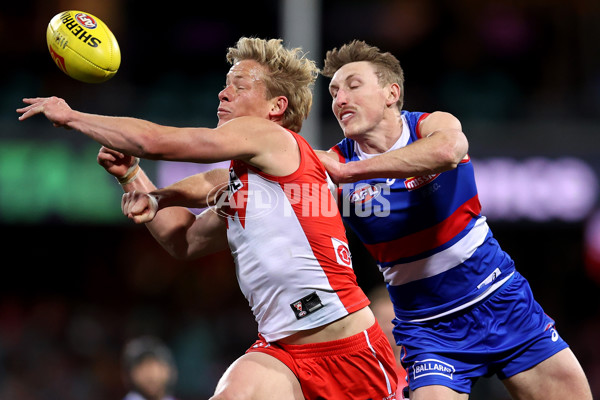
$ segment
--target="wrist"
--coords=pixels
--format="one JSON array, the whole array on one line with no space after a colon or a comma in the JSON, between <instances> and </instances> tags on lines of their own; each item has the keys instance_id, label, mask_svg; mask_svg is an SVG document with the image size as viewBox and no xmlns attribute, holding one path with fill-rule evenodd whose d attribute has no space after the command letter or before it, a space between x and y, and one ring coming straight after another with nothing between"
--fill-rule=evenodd
<instances>
[{"instance_id":1,"label":"wrist","mask_svg":"<svg viewBox=\"0 0 600 400\"><path fill-rule=\"evenodd\" d=\"M352 180L353 174L352 167L355 162L346 162L348 163L343 163L340 165L339 172L339 182L342 183L346 183L355 182Z\"/></svg>"},{"instance_id":2,"label":"wrist","mask_svg":"<svg viewBox=\"0 0 600 400\"><path fill-rule=\"evenodd\" d=\"M127 171L124 175L120 177L116 177L117 181L122 185L126 185L136 180L139 172L140 170L139 161L140 161L138 157L134 157L134 163L129 167Z\"/></svg>"},{"instance_id":3,"label":"wrist","mask_svg":"<svg viewBox=\"0 0 600 400\"><path fill-rule=\"evenodd\" d=\"M151 210L155 211L153 212L158 212L159 208L158 195L152 194L153 193L148 193L148 196Z\"/></svg>"}]
</instances>

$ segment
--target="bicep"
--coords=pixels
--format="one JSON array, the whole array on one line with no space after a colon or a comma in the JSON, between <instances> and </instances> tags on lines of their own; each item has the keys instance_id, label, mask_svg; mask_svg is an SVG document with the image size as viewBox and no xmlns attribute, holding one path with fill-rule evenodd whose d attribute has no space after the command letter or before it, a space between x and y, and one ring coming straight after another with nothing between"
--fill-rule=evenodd
<instances>
[{"instance_id":1,"label":"bicep","mask_svg":"<svg viewBox=\"0 0 600 400\"><path fill-rule=\"evenodd\" d=\"M462 126L460 120L452 114L445 112L437 111L432 113L420 122L421 137L426 137L436 132L443 131L457 131L464 135L462 132Z\"/></svg>"},{"instance_id":2,"label":"bicep","mask_svg":"<svg viewBox=\"0 0 600 400\"><path fill-rule=\"evenodd\" d=\"M328 157L333 159L337 161L339 158L338 154L336 153L332 150L314 150L315 152L319 157L319 158L324 157Z\"/></svg>"},{"instance_id":3,"label":"bicep","mask_svg":"<svg viewBox=\"0 0 600 400\"><path fill-rule=\"evenodd\" d=\"M183 128L182 141L179 145L185 148L178 148L184 153L187 160L202 163L210 163L235 159L247 161L265 152L272 145L273 138L277 142L277 137L273 135L273 128L275 124L267 119L255 117L238 117L214 129L200 128Z\"/></svg>"},{"instance_id":4,"label":"bicep","mask_svg":"<svg viewBox=\"0 0 600 400\"><path fill-rule=\"evenodd\" d=\"M455 167L467 154L469 146L468 139L462 130L462 126L459 120L451 114L446 112L434 112L421 122L422 137L426 139L431 139L431 144L438 154L436 156L441 160L446 160Z\"/></svg>"}]
</instances>

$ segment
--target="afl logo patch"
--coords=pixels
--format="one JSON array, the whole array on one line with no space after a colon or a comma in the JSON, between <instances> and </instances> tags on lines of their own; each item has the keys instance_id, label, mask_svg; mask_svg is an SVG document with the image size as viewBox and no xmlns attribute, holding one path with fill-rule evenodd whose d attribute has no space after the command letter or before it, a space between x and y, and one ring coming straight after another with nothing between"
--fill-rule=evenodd
<instances>
[{"instance_id":1,"label":"afl logo patch","mask_svg":"<svg viewBox=\"0 0 600 400\"><path fill-rule=\"evenodd\" d=\"M94 18L84 13L79 13L75 15L75 17L76 21L81 25L87 29L94 29L98 26Z\"/></svg>"},{"instance_id":2,"label":"afl logo patch","mask_svg":"<svg viewBox=\"0 0 600 400\"><path fill-rule=\"evenodd\" d=\"M354 192L350 193L349 198L351 203L366 203L379 196L381 192L381 188L377 185L372 185L364 183L358 185L354 188Z\"/></svg>"}]
</instances>

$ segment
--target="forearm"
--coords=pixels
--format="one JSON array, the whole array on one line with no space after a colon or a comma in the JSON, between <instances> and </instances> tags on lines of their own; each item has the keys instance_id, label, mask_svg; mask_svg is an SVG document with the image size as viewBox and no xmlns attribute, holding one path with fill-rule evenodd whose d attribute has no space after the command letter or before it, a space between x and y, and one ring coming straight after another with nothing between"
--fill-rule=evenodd
<instances>
[{"instance_id":1,"label":"forearm","mask_svg":"<svg viewBox=\"0 0 600 400\"><path fill-rule=\"evenodd\" d=\"M342 164L341 182L354 182L360 180L375 178L390 178L403 179L415 176L421 176L443 172L455 168L466 155L468 148L468 143L462 132L454 130L436 131L428 136L400 149L394 150L369 159Z\"/></svg>"},{"instance_id":2,"label":"forearm","mask_svg":"<svg viewBox=\"0 0 600 400\"><path fill-rule=\"evenodd\" d=\"M166 220L170 221L167 229L159 229L156 220L146 224L150 232L160 245L173 257L182 260L189 260L217 252L228 248L225 224L212 209L208 209L198 216L181 207L169 207L160 211L160 217L158 223L162 224Z\"/></svg>"},{"instance_id":3,"label":"forearm","mask_svg":"<svg viewBox=\"0 0 600 400\"><path fill-rule=\"evenodd\" d=\"M154 149L159 146L154 144L159 136L159 130L166 131L170 129L177 129L157 125L151 122L139 119L127 117L118 117L90 114L72 110L65 125L70 128L81 132L92 139L109 148L134 156L152 159L158 158L158 152Z\"/></svg>"},{"instance_id":4,"label":"forearm","mask_svg":"<svg viewBox=\"0 0 600 400\"><path fill-rule=\"evenodd\" d=\"M128 176L129 182L125 184L120 184L124 192L131 192L135 190L137 191L149 193L156 189L156 186L154 184L146 174L144 170L140 166L133 176ZM118 181L121 179L117 179Z\"/></svg>"},{"instance_id":5,"label":"forearm","mask_svg":"<svg viewBox=\"0 0 600 400\"><path fill-rule=\"evenodd\" d=\"M146 227L158 243L170 254L174 257L180 259L189 259L190 249L193 244L189 242L187 232L195 220L195 216L191 211L184 207L161 207L159 201L159 207L155 216L152 221L145 223ZM125 192L140 191L138 192L150 193L157 188L140 167L133 181L121 186Z\"/></svg>"},{"instance_id":6,"label":"forearm","mask_svg":"<svg viewBox=\"0 0 600 400\"><path fill-rule=\"evenodd\" d=\"M189 209L182 207L169 207L159 211L153 220L145 224L150 233L155 239L169 254L175 258L183 260L194 258L192 251L194 244L188 234L189 229L194 223L196 217Z\"/></svg>"},{"instance_id":7,"label":"forearm","mask_svg":"<svg viewBox=\"0 0 600 400\"><path fill-rule=\"evenodd\" d=\"M217 197L226 189L229 175L227 169L214 169L204 173L196 174L181 180L164 188L150 191L150 194L155 195L159 205L159 209L175 206L179 206L197 208L202 208L214 205Z\"/></svg>"}]
</instances>

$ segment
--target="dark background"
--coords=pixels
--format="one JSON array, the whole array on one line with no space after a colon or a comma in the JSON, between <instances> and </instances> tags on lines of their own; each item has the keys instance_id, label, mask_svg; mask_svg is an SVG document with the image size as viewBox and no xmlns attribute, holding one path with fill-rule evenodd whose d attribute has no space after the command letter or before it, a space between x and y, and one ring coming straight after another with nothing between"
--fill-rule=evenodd
<instances>
[{"instance_id":1,"label":"dark background","mask_svg":"<svg viewBox=\"0 0 600 400\"><path fill-rule=\"evenodd\" d=\"M0 399L118 399L124 395L119 359L122 346L130 338L147 333L158 335L172 347L180 371L176 394L183 400L207 399L225 368L254 341L257 326L239 289L229 254L222 253L193 262L176 261L157 245L143 226L137 226L119 214L119 186L95 164L98 146L79 134L54 128L42 117L19 124L15 110L23 97L56 95L65 98L73 108L101 114L134 116L176 126L215 125L217 97L228 68L225 52L241 36L282 37L282 1L223 2L173 2L157 5L132 0L74 1L40 0L28 2L3 2L0 6L0 220L3 256L0 284ZM558 331L570 343L588 375L596 397L600 396L600 300L600 230L594 222L598 220L597 178L600 174L600 3L594 0L484 1L418 0L376 1L328 0L315 3L319 11L318 25L306 20L306 29L318 29L318 54L308 54L321 66L325 51L358 37L397 55L405 71L405 109L425 111L446 110L461 118L473 159L506 157L519 162L538 156L552 161L566 156L583 161L594 173L595 181L588 185L596 200L584 216L567 220L554 216L540 220L522 214L513 219L500 215L488 221L497 239L514 259L520 272L528 278L538 301L557 324ZM106 22L118 39L122 54L122 65L114 79L99 85L82 84L64 75L52 62L45 43L45 28L54 14L71 9L87 11ZM326 80L321 78L315 92L321 99L314 109L321 135L312 140L315 147L326 148L343 137L330 111ZM382 277L349 230L356 273L366 292L382 283ZM477 384L472 399L504 399L508 395L493 381L484 380ZM157 180L163 165L143 160L143 167ZM565 184L557 179L550 188L559 194Z\"/></svg>"}]
</instances>

